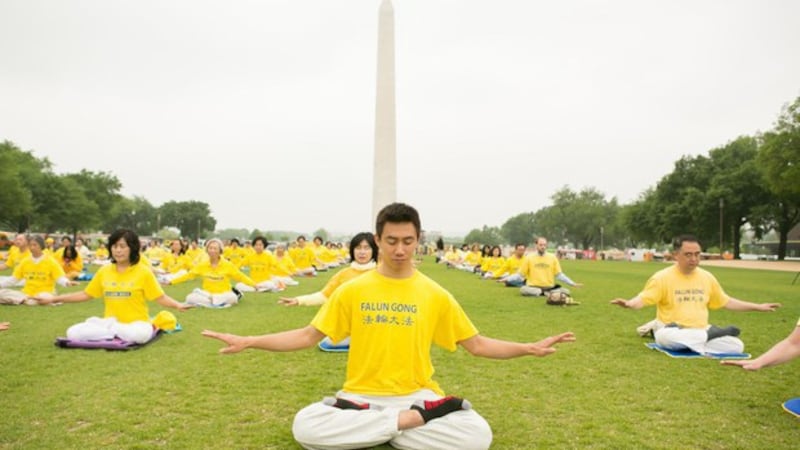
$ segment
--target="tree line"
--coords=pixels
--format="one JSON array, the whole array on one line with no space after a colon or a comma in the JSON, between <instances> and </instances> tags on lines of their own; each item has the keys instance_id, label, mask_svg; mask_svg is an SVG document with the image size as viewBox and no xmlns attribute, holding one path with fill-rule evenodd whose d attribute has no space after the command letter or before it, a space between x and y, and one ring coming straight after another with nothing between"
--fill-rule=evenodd
<instances>
[{"instance_id":1,"label":"tree line","mask_svg":"<svg viewBox=\"0 0 800 450\"><path fill-rule=\"evenodd\" d=\"M77 173L55 174L48 158L37 158L29 151L23 151L11 142L7 140L0 144L0 178L4 187L0 190L0 228L21 232L35 230L47 233L66 232L74 235L80 232L101 231L107 234L118 228L132 229L141 235L151 235L165 227L174 227L180 230L182 236L197 238L216 228L216 219L211 216L208 204L198 201L170 201L156 207L143 197L136 196L129 198L119 194L122 185L116 176L111 173L82 170Z\"/></svg>"},{"instance_id":2,"label":"tree line","mask_svg":"<svg viewBox=\"0 0 800 450\"><path fill-rule=\"evenodd\" d=\"M778 258L785 259L788 232L800 222L800 101L800 97L783 107L772 130L752 136L741 136L718 148L711 149L707 155L685 156L675 162L673 171L646 190L631 204L624 205L591 187L576 192L565 185L551 196L552 203L534 212L521 213L510 218L500 227L486 226L470 231L463 241L494 245L501 244L528 243L533 235L543 235L554 241L585 249L610 247L654 246L668 243L677 235L691 231L706 243L724 243L739 258L744 224L748 224L759 238L774 230L779 237ZM49 233L99 230L106 233L122 227L135 230L139 235L151 235L166 227L176 227L184 237L198 238L215 231L216 219L211 216L208 204L200 201L169 201L157 207L142 197L127 198L120 194L121 183L112 173L84 171L61 175L55 174L49 160L20 149L11 142L5 140L0 146L0 227L20 232L33 229Z\"/></svg>"},{"instance_id":3,"label":"tree line","mask_svg":"<svg viewBox=\"0 0 800 450\"><path fill-rule=\"evenodd\" d=\"M778 258L783 260L786 255L788 236L791 229L800 223L800 96L783 107L772 130L752 136L741 136L720 147L711 149L707 155L684 156L675 162L673 170L644 192L631 204L619 205L615 197L609 198L592 187L576 192L565 185L551 196L552 204L533 212L522 213L510 218L500 227L485 226L481 229L473 229L465 238L465 242L479 242L492 245L530 242L533 235L542 235L560 243L570 244L583 249L604 247L656 246L668 243L676 236L688 232L696 234L702 241L731 249L735 258L740 258L743 227L748 224L758 239L773 230L779 237Z\"/></svg>"}]
</instances>

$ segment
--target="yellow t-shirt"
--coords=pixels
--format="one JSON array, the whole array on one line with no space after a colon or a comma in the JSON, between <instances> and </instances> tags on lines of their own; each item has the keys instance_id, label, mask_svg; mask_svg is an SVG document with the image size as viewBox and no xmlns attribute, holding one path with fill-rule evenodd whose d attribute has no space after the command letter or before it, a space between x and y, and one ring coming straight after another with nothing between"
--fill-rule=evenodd
<instances>
[{"instance_id":1,"label":"yellow t-shirt","mask_svg":"<svg viewBox=\"0 0 800 450\"><path fill-rule=\"evenodd\" d=\"M28 250L21 252L18 247L12 246L9 250L5 263L9 268L13 268L23 260L31 256L30 250Z\"/></svg>"},{"instance_id":2,"label":"yellow t-shirt","mask_svg":"<svg viewBox=\"0 0 800 450\"><path fill-rule=\"evenodd\" d=\"M274 272L274 275L284 277L289 277L295 274L298 270L289 254L285 252L283 257L279 259L276 256L276 264L273 268Z\"/></svg>"},{"instance_id":3,"label":"yellow t-shirt","mask_svg":"<svg viewBox=\"0 0 800 450\"><path fill-rule=\"evenodd\" d=\"M294 248L289 251L291 257L294 263L298 269L305 269L309 268L313 265L316 260L316 257L313 250L307 245L302 248L298 247Z\"/></svg>"},{"instance_id":4,"label":"yellow t-shirt","mask_svg":"<svg viewBox=\"0 0 800 450\"><path fill-rule=\"evenodd\" d=\"M59 263L54 260L51 256L44 255L36 262L32 257L28 257L22 260L14 269L12 276L17 279L25 279L25 284L21 291L27 295L32 296L42 293L54 293L55 289L55 284L58 279L65 276L64 272Z\"/></svg>"},{"instance_id":5,"label":"yellow t-shirt","mask_svg":"<svg viewBox=\"0 0 800 450\"><path fill-rule=\"evenodd\" d=\"M243 262L247 255L247 250L242 247L226 247L222 255L238 268L242 266Z\"/></svg>"},{"instance_id":6,"label":"yellow t-shirt","mask_svg":"<svg viewBox=\"0 0 800 450\"><path fill-rule=\"evenodd\" d=\"M520 266L519 272L526 280L527 286L544 287L550 287L555 286L555 276L561 272L560 264L557 258L552 253L547 253L540 255L534 252L526 256L523 260Z\"/></svg>"},{"instance_id":7,"label":"yellow t-shirt","mask_svg":"<svg viewBox=\"0 0 800 450\"><path fill-rule=\"evenodd\" d=\"M190 248L186 250L185 255L189 257L193 263L196 263L201 262L201 256L206 255L207 259L207 255L204 250L198 247L199 248Z\"/></svg>"},{"instance_id":8,"label":"yellow t-shirt","mask_svg":"<svg viewBox=\"0 0 800 450\"><path fill-rule=\"evenodd\" d=\"M244 258L242 262L242 267L247 266L250 270L249 275L251 279L257 283L270 280L273 275L276 262L274 255L270 252L265 250L260 254L253 252L254 253Z\"/></svg>"},{"instance_id":9,"label":"yellow t-shirt","mask_svg":"<svg viewBox=\"0 0 800 450\"><path fill-rule=\"evenodd\" d=\"M372 270L344 284L337 289L311 322L313 326L336 342L351 336L346 378L343 391L369 395L404 395L423 389L429 389L441 395L445 395L433 378L434 370L430 357L431 343L455 352L458 342L475 336L478 332L452 295L428 277L417 271L411 277L404 279L387 278Z\"/></svg>"},{"instance_id":10,"label":"yellow t-shirt","mask_svg":"<svg viewBox=\"0 0 800 450\"><path fill-rule=\"evenodd\" d=\"M494 275L499 274L503 267L505 263L505 258L501 257L490 257L484 258L484 262L482 263L481 270L484 272L490 272Z\"/></svg>"},{"instance_id":11,"label":"yellow t-shirt","mask_svg":"<svg viewBox=\"0 0 800 450\"><path fill-rule=\"evenodd\" d=\"M94 254L95 259L100 260L102 260L109 259L110 255L108 249L104 246L99 246L95 251L95 256Z\"/></svg>"},{"instance_id":12,"label":"yellow t-shirt","mask_svg":"<svg viewBox=\"0 0 800 450\"><path fill-rule=\"evenodd\" d=\"M77 254L75 259L70 260L68 262L64 260L63 251L62 254L55 257L57 261L61 266L66 274L81 272L83 269L83 261L81 255Z\"/></svg>"},{"instance_id":13,"label":"yellow t-shirt","mask_svg":"<svg viewBox=\"0 0 800 450\"><path fill-rule=\"evenodd\" d=\"M165 294L148 265L141 262L128 267L122 274L117 271L117 265L112 263L102 267L97 271L84 291L93 298L103 297L105 306L104 318L115 317L120 323L129 323L135 321L150 321L148 310L147 301L152 301Z\"/></svg>"},{"instance_id":14,"label":"yellow t-shirt","mask_svg":"<svg viewBox=\"0 0 800 450\"><path fill-rule=\"evenodd\" d=\"M481 263L481 253L478 251L470 251L465 255L464 260L464 264L471 266L475 266Z\"/></svg>"},{"instance_id":15,"label":"yellow t-shirt","mask_svg":"<svg viewBox=\"0 0 800 450\"><path fill-rule=\"evenodd\" d=\"M166 253L161 260L160 267L169 273L175 273L181 270L190 270L192 266L192 261L190 257L185 254L175 256L173 253Z\"/></svg>"},{"instance_id":16,"label":"yellow t-shirt","mask_svg":"<svg viewBox=\"0 0 800 450\"><path fill-rule=\"evenodd\" d=\"M212 294L218 294L231 291L230 278L254 287L255 283L251 278L244 274L232 263L221 257L216 267L212 266L210 261L206 261L193 267L191 271L172 280L172 285L198 277L202 277L202 289Z\"/></svg>"},{"instance_id":17,"label":"yellow t-shirt","mask_svg":"<svg viewBox=\"0 0 800 450\"><path fill-rule=\"evenodd\" d=\"M518 258L513 255L505 259L503 267L496 273L493 272L493 275L497 278L513 274L518 272L522 262L526 257Z\"/></svg>"},{"instance_id":18,"label":"yellow t-shirt","mask_svg":"<svg viewBox=\"0 0 800 450\"><path fill-rule=\"evenodd\" d=\"M330 298L334 291L340 286L346 282L366 273L370 270L374 269L373 265L366 269L359 269L349 266L337 272L327 283L321 291L326 298Z\"/></svg>"},{"instance_id":19,"label":"yellow t-shirt","mask_svg":"<svg viewBox=\"0 0 800 450\"><path fill-rule=\"evenodd\" d=\"M696 268L691 274L685 275L678 268L676 264L654 274L647 282L643 291L639 295L645 305L657 305L657 319L666 324L675 323L683 327L694 328L706 328L708 324L708 310L722 308L728 303L729 297L712 274L700 268Z\"/></svg>"}]
</instances>

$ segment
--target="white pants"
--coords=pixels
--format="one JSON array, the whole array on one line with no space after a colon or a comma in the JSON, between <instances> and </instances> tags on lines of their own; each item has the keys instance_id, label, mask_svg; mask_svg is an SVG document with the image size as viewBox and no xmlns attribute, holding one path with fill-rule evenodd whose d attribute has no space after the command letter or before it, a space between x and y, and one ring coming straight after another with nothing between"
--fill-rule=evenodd
<instances>
[{"instance_id":1,"label":"white pants","mask_svg":"<svg viewBox=\"0 0 800 450\"><path fill-rule=\"evenodd\" d=\"M278 282L282 282L284 285L289 286L294 286L299 285L299 282L288 276L273 276L271 281Z\"/></svg>"},{"instance_id":2,"label":"white pants","mask_svg":"<svg viewBox=\"0 0 800 450\"><path fill-rule=\"evenodd\" d=\"M269 280L257 283L255 287L250 286L240 282L236 284L235 288L242 292L276 292L281 290L279 286L276 282Z\"/></svg>"},{"instance_id":3,"label":"white pants","mask_svg":"<svg viewBox=\"0 0 800 450\"><path fill-rule=\"evenodd\" d=\"M231 306L238 303L238 298L236 294L231 291L217 294L211 294L201 289L197 288L188 294L185 300L187 304L210 307L208 306Z\"/></svg>"},{"instance_id":4,"label":"white pants","mask_svg":"<svg viewBox=\"0 0 800 450\"><path fill-rule=\"evenodd\" d=\"M24 304L33 306L39 304L34 300L29 298L27 294L17 290L7 289L0 289L0 304L11 305L19 305ZM53 298L53 293L41 293L35 295L37 296L47 298Z\"/></svg>"},{"instance_id":5,"label":"white pants","mask_svg":"<svg viewBox=\"0 0 800 450\"><path fill-rule=\"evenodd\" d=\"M91 317L85 321L74 325L67 329L67 338L75 340L93 341L114 339L112 338L117 337L125 341L142 344L151 340L154 334L154 328L150 322L142 321L137 321L129 323L121 323L112 317L102 319L98 317Z\"/></svg>"},{"instance_id":6,"label":"white pants","mask_svg":"<svg viewBox=\"0 0 800 450\"><path fill-rule=\"evenodd\" d=\"M744 349L744 342L737 337L731 336L724 336L709 340L706 329L698 328L689 328L667 327L661 322L657 322L654 331L654 335L656 343L668 349L675 350L683 350L687 348L704 355L710 353L742 353Z\"/></svg>"},{"instance_id":7,"label":"white pants","mask_svg":"<svg viewBox=\"0 0 800 450\"><path fill-rule=\"evenodd\" d=\"M157 278L160 283L169 283L174 279L178 277L187 273L186 269L181 269L174 273L158 273Z\"/></svg>"},{"instance_id":8,"label":"white pants","mask_svg":"<svg viewBox=\"0 0 800 450\"><path fill-rule=\"evenodd\" d=\"M394 448L427 450L440 449L488 449L492 441L492 431L485 419L472 409L454 412L433 420L419 427L401 431L397 429L398 414L403 410L407 410L417 400L435 400L441 397L429 390L422 390L412 394L403 396L370 396L339 392L336 396L358 402L368 402L373 408L378 407L383 409L355 410L344 410L318 402L308 406L297 413L293 425L293 433L296 440L305 448L311 450L332 450L366 448L388 443Z\"/></svg>"}]
</instances>

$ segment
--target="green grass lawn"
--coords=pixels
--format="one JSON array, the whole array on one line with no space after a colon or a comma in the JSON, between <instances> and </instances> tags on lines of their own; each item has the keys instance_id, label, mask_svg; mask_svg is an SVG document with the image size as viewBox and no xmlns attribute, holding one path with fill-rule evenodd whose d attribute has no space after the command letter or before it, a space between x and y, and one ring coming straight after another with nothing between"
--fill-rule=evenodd
<instances>
[{"instance_id":1,"label":"green grass lawn","mask_svg":"<svg viewBox=\"0 0 800 450\"><path fill-rule=\"evenodd\" d=\"M425 261L420 268L454 294L483 335L530 342L561 331L575 331L578 340L548 357L498 361L474 358L461 348L454 353L433 349L436 377L447 393L467 397L492 426L496 449L565 448L797 448L798 420L780 409L782 401L800 395L797 377L798 361L752 373L710 360L677 360L647 349L634 328L654 317L654 307L632 312L608 304L613 297L632 297L642 288L649 275L664 266L658 263L564 261L563 268L571 278L586 285L572 292L581 307L549 307L540 299L521 298L515 290ZM3 413L0 448L252 448L299 449L290 432L295 411L341 388L347 356L310 349L293 353L246 352L236 355L218 355L222 343L199 336L204 328L243 334L258 334L304 326L311 320L317 308L277 306L277 294L247 294L239 306L222 310L199 309L177 314L184 330L140 350L125 352L66 350L53 347L53 338L63 335L68 326L103 312L101 300L55 307L0 307L0 321L12 321L12 330L0 333L0 401ZM790 333L800 316L800 285L791 285L793 273L709 267L729 294L743 300L784 303L778 313L711 312L713 324L740 326L747 350L756 356ZM322 287L330 272L288 289L286 295L309 293ZM196 283L167 287L168 293L181 301Z\"/></svg>"}]
</instances>

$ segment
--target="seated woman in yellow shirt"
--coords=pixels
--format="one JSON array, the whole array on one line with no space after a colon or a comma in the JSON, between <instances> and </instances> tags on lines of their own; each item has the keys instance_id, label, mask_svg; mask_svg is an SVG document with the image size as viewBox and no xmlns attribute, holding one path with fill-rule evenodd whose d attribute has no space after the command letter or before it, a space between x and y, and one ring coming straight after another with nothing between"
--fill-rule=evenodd
<instances>
[{"instance_id":1,"label":"seated woman in yellow shirt","mask_svg":"<svg viewBox=\"0 0 800 450\"><path fill-rule=\"evenodd\" d=\"M275 265L273 269L273 280L282 282L287 286L294 286L300 283L292 278L295 276L300 276L302 275L289 254L284 244L277 244L275 250Z\"/></svg>"},{"instance_id":2,"label":"seated woman in yellow shirt","mask_svg":"<svg viewBox=\"0 0 800 450\"><path fill-rule=\"evenodd\" d=\"M175 239L170 244L170 252L165 254L162 258L159 267L154 268L154 270L160 283L165 283L187 273L192 267L192 262L190 257L185 254L185 249L183 243L180 239Z\"/></svg>"},{"instance_id":3,"label":"seated woman in yellow shirt","mask_svg":"<svg viewBox=\"0 0 800 450\"><path fill-rule=\"evenodd\" d=\"M20 261L10 277L4 277L0 282L0 304L20 305L18 304L35 305L39 304L34 298L38 296L43 297L52 297L55 293L55 283L65 287L79 284L66 278L63 270L58 262L43 251L45 244L41 236L36 235L28 238L30 255ZM24 281L24 287L20 290L4 289L11 286L18 285Z\"/></svg>"},{"instance_id":4,"label":"seated woman in yellow shirt","mask_svg":"<svg viewBox=\"0 0 800 450\"><path fill-rule=\"evenodd\" d=\"M191 307L177 302L165 294L147 263L140 259L140 244L138 236L132 231L123 229L113 232L109 238L109 247L113 262L100 268L83 291L60 295L50 298L35 296L40 304L84 302L93 298L103 297L105 309L103 318L91 317L85 321L72 326L67 331L67 338L74 340L105 340L117 337L125 341L142 344L152 339L155 335L155 328L151 322L147 302L156 301L159 305L183 311Z\"/></svg>"},{"instance_id":5,"label":"seated woman in yellow shirt","mask_svg":"<svg viewBox=\"0 0 800 450\"><path fill-rule=\"evenodd\" d=\"M199 277L203 279L201 288L195 289L186 297L187 304L209 307L229 307L237 304L241 294L233 291L231 287L231 280L240 281L254 287L256 283L249 277L241 272L234 264L222 257L223 244L219 239L213 238L206 242L206 249L209 259L193 267L189 272L170 281L165 284L176 284Z\"/></svg>"},{"instance_id":6,"label":"seated woman in yellow shirt","mask_svg":"<svg viewBox=\"0 0 800 450\"><path fill-rule=\"evenodd\" d=\"M275 269L276 263L274 255L266 249L268 242L263 236L258 236L253 239L253 253L246 256L242 259L241 267L249 267L249 274L251 279L256 283L254 288L242 282L236 283L236 289L242 292L276 292L284 290L285 286L283 282L274 279L273 274Z\"/></svg>"},{"instance_id":7,"label":"seated woman in yellow shirt","mask_svg":"<svg viewBox=\"0 0 800 450\"><path fill-rule=\"evenodd\" d=\"M68 279L73 280L77 279L83 270L83 261L81 255L73 245L69 245L63 248L63 252L57 255L56 258L63 269Z\"/></svg>"}]
</instances>

